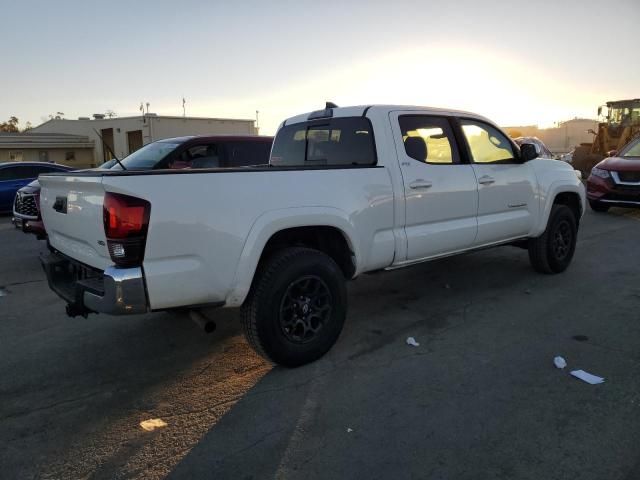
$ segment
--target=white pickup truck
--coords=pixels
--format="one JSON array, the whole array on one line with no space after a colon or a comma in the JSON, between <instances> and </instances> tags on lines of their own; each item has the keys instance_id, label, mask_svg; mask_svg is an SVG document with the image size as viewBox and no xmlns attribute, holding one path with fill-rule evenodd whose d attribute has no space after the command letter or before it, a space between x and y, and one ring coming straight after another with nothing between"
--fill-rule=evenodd
<instances>
[{"instance_id":1,"label":"white pickup truck","mask_svg":"<svg viewBox=\"0 0 640 480\"><path fill-rule=\"evenodd\" d=\"M510 244L527 248L533 268L544 273L560 273L568 267L574 254L579 221L585 209L585 191L578 174L565 162L538 158L534 144L518 146L490 121L473 113L429 108L379 105L339 108L329 103L325 109L287 119L280 126L272 148L269 166L225 169L149 170L115 169L41 175L41 208L52 251L41 258L51 288L67 301L70 316L98 312L116 315L208 306L241 307L242 323L247 339L258 352L274 362L292 367L316 360L330 349L340 334L347 311L346 281L366 272L397 268L485 247Z\"/></svg>"}]
</instances>

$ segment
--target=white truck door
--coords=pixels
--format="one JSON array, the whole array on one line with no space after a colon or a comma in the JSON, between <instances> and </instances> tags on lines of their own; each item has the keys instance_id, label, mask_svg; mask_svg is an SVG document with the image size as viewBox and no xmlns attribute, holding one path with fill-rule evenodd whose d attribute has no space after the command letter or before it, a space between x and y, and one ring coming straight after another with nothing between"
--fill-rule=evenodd
<instances>
[{"instance_id":1,"label":"white truck door","mask_svg":"<svg viewBox=\"0 0 640 480\"><path fill-rule=\"evenodd\" d=\"M420 114L415 111L391 112L390 118L404 186L406 216L405 227L407 238L407 259L397 259L398 264L455 252L470 247L476 236L478 199L477 184L472 165L462 164L452 125L447 117Z\"/></svg>"},{"instance_id":2,"label":"white truck door","mask_svg":"<svg viewBox=\"0 0 640 480\"><path fill-rule=\"evenodd\" d=\"M534 223L534 219L538 218L539 202L536 192L537 179L531 165L519 162L513 145L503 133L489 124L473 119L460 119L461 129L467 144L468 151L478 183L479 204L478 209L478 233L473 246L480 246L528 236Z\"/></svg>"}]
</instances>

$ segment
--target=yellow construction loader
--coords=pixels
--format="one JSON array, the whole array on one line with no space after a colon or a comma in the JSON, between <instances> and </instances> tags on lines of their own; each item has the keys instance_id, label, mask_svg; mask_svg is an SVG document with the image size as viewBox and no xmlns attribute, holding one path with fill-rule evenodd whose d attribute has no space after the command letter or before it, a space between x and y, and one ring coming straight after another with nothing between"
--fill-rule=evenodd
<instances>
[{"instance_id":1,"label":"yellow construction loader","mask_svg":"<svg viewBox=\"0 0 640 480\"><path fill-rule=\"evenodd\" d=\"M574 168L580 170L584 175L588 175L594 165L607 156L612 156L633 138L640 135L640 98L628 100L610 101L598 108L598 116L599 120L598 131L589 130L594 136L594 143L583 143L575 147L572 160Z\"/></svg>"}]
</instances>

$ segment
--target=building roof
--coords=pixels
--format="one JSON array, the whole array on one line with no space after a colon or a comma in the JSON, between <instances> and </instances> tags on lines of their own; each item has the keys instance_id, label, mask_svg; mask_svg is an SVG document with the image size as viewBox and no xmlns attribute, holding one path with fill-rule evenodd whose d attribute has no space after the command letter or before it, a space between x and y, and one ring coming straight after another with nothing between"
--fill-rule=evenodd
<instances>
[{"instance_id":1,"label":"building roof","mask_svg":"<svg viewBox=\"0 0 640 480\"><path fill-rule=\"evenodd\" d=\"M84 123L113 122L117 122L121 120L142 119L169 119L178 120L215 121L232 122L251 123L255 123L255 119L243 119L227 118L207 117L177 116L149 114L145 114L144 116L140 115L95 119L97 118L69 119L50 119L34 128L36 129L52 122L80 122Z\"/></svg>"},{"instance_id":2,"label":"building roof","mask_svg":"<svg viewBox=\"0 0 640 480\"><path fill-rule=\"evenodd\" d=\"M0 132L0 149L5 149L10 148L14 149L45 148L94 148L94 141L90 140L88 136L52 133L42 133L26 132L16 133Z\"/></svg>"}]
</instances>

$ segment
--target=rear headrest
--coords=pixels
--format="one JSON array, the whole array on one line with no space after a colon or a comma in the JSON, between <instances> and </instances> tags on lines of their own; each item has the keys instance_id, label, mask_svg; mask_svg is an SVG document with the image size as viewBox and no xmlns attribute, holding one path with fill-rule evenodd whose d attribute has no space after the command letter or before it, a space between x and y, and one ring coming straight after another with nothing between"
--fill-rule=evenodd
<instances>
[{"instance_id":1,"label":"rear headrest","mask_svg":"<svg viewBox=\"0 0 640 480\"><path fill-rule=\"evenodd\" d=\"M405 139L404 143L406 152L408 156L422 162L426 162L427 156L427 146L423 138L421 137L410 136Z\"/></svg>"}]
</instances>

